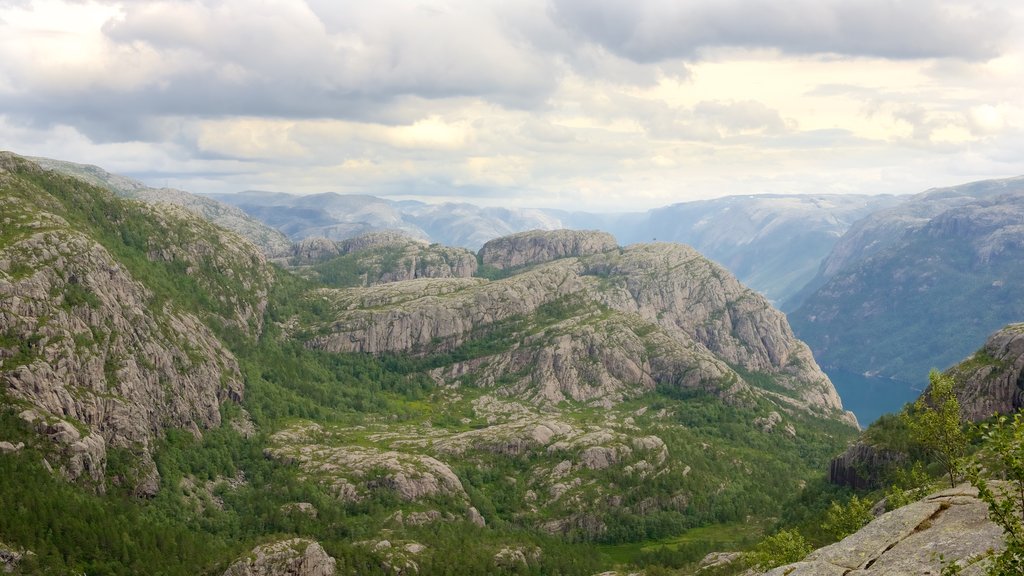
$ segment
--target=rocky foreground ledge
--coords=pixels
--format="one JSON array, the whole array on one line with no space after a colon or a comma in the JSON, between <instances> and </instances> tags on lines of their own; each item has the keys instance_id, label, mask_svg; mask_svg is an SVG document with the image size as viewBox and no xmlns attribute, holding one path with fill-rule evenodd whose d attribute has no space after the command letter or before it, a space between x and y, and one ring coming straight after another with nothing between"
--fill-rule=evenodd
<instances>
[{"instance_id":1,"label":"rocky foreground ledge","mask_svg":"<svg viewBox=\"0 0 1024 576\"><path fill-rule=\"evenodd\" d=\"M919 501L881 515L859 531L836 543L814 551L802 561L779 567L767 572L764 576L882 576L940 574L945 563L956 562L963 570L963 576L979 576L985 573L992 553L1005 546L1002 529L989 519L987 505L978 498L978 490L966 484L933 494Z\"/></svg>"}]
</instances>

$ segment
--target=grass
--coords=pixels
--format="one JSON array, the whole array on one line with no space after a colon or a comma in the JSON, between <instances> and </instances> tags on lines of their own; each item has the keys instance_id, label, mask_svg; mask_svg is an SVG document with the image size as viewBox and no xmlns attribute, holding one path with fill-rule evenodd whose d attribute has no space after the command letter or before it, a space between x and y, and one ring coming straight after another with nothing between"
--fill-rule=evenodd
<instances>
[{"instance_id":1,"label":"grass","mask_svg":"<svg viewBox=\"0 0 1024 576\"><path fill-rule=\"evenodd\" d=\"M690 550L707 550L700 553L700 557L711 551L732 551L748 549L763 536L765 528L762 522L731 522L733 523L715 524L691 529L679 535L658 540L632 543L597 545L598 551L616 565L636 565L642 561L643 555L656 553L661 550L677 552L683 549Z\"/></svg>"}]
</instances>

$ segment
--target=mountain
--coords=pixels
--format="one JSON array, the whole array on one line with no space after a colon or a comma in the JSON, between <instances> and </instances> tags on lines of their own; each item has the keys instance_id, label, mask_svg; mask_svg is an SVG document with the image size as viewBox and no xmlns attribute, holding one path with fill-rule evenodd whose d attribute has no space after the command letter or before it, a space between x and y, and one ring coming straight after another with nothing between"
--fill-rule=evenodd
<instances>
[{"instance_id":1,"label":"mountain","mask_svg":"<svg viewBox=\"0 0 1024 576\"><path fill-rule=\"evenodd\" d=\"M931 367L946 368L970 352L985 336L1001 326L1024 317L1024 302L1014 288L1024 277L1024 177L929 192L907 201L907 205L873 215L850 229L850 242L842 241L822 267L833 275L789 316L796 333L810 344L817 358L827 367L855 373L868 373L910 382L921 382Z\"/></svg>"},{"instance_id":2,"label":"mountain","mask_svg":"<svg viewBox=\"0 0 1024 576\"><path fill-rule=\"evenodd\" d=\"M407 201L393 201L365 195L326 193L302 196L265 192L249 191L236 194L220 194L211 196L219 201L237 206L252 216L281 231L295 241L313 237L323 237L334 240L343 240L373 232L399 232L410 237L435 243L476 249L488 240L516 232L533 229L554 229L562 226L561 221L541 210L488 208L462 203L429 204Z\"/></svg>"},{"instance_id":3,"label":"mountain","mask_svg":"<svg viewBox=\"0 0 1024 576\"><path fill-rule=\"evenodd\" d=\"M750 195L682 203L651 210L637 220L627 219L624 226L611 225L606 229L613 232L623 243L644 242L654 239L688 244L729 270L745 284L755 288L773 302L782 302L809 282L838 239L858 220L878 210L883 210L900 202L899 198L888 195Z\"/></svg>"},{"instance_id":4,"label":"mountain","mask_svg":"<svg viewBox=\"0 0 1024 576\"><path fill-rule=\"evenodd\" d=\"M136 492L154 494L160 480L151 454L167 428L181 428L199 436L202 430L222 425L222 404L241 401L244 385L237 361L213 332L214 327L256 336L261 330L271 278L261 254L250 243L179 208L125 202L73 178L45 172L37 164L5 152L0 157L4 228L0 250L0 355L5 397L20 404L20 417L58 446L61 473L71 479L85 478L102 490L111 450L127 451L140 460L129 480ZM187 299L171 295L187 291Z\"/></svg>"},{"instance_id":5,"label":"mountain","mask_svg":"<svg viewBox=\"0 0 1024 576\"><path fill-rule=\"evenodd\" d=\"M297 240L320 236L340 240L376 231L392 231L430 242L476 250L490 239L536 229L597 229L611 233L623 244L661 240L688 244L723 266L774 302L783 302L811 280L833 245L854 222L876 210L888 208L899 202L896 197L885 195L773 195L739 196L676 204L644 212L604 214L550 210L485 208L464 203L426 204L418 202L398 202L368 196L328 194L301 196L262 192L216 195L217 200L232 204Z\"/></svg>"},{"instance_id":6,"label":"mountain","mask_svg":"<svg viewBox=\"0 0 1024 576\"><path fill-rule=\"evenodd\" d=\"M1001 195L1024 188L1024 178L980 181L952 187L932 189L909 197L890 197L894 202L887 207L879 206L849 227L822 261L816 275L797 293L784 302L783 309L788 312L798 308L806 298L831 278L873 255L892 248L908 233L919 229L941 214L978 200Z\"/></svg>"},{"instance_id":7,"label":"mountain","mask_svg":"<svg viewBox=\"0 0 1024 576\"><path fill-rule=\"evenodd\" d=\"M640 555L640 543L680 534L689 528L777 516L801 485L821 475L825 462L857 432L833 388L780 312L722 268L686 246L664 243L617 247L602 233L557 231L499 239L485 247L488 277L474 276L465 251L376 236L341 244L316 241L290 254L299 274L270 265L256 245L179 207L135 201L5 152L0 158L0 478L0 502L0 553L24 573L192 574L255 573L300 567L343 574L595 573ZM356 280L326 283L327 265L340 258ZM599 546L636 543L626 560L612 560Z\"/></svg>"},{"instance_id":8,"label":"mountain","mask_svg":"<svg viewBox=\"0 0 1024 576\"><path fill-rule=\"evenodd\" d=\"M291 243L282 233L245 214L242 210L209 198L170 188L152 188L136 180L108 172L99 167L46 158L34 157L30 159L42 168L75 177L89 183L106 189L121 197L135 199L151 204L164 203L182 207L221 227L231 230L255 244L268 256L275 256L287 251Z\"/></svg>"}]
</instances>

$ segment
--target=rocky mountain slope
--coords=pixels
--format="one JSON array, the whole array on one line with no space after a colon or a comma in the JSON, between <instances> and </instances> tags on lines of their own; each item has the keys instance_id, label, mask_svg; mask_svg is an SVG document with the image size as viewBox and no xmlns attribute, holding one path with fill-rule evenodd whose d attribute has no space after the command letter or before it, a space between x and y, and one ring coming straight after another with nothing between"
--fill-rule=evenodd
<instances>
[{"instance_id":1,"label":"rocky mountain slope","mask_svg":"<svg viewBox=\"0 0 1024 576\"><path fill-rule=\"evenodd\" d=\"M137 180L108 172L100 167L46 158L35 157L30 159L45 169L72 176L99 187L107 189L121 197L139 200L151 204L163 203L182 207L221 227L231 230L255 244L268 256L275 256L285 253L290 247L291 242L280 232L249 216L238 208L209 198L170 188L151 188Z\"/></svg>"},{"instance_id":2,"label":"rocky mountain slope","mask_svg":"<svg viewBox=\"0 0 1024 576\"><path fill-rule=\"evenodd\" d=\"M759 291L771 301L781 303L813 279L822 261L836 243L856 221L879 210L883 210L900 202L898 197L886 195L869 196L863 195L756 195L731 197L675 204L649 211L636 221L623 220L620 224L613 223L607 228L623 243L648 242L653 239L689 244L707 257L724 266L745 284Z\"/></svg>"},{"instance_id":3,"label":"rocky mountain slope","mask_svg":"<svg viewBox=\"0 0 1024 576\"><path fill-rule=\"evenodd\" d=\"M109 447L133 451L143 463L135 479L139 492L155 493L157 477L152 458L153 446L167 428L184 428L195 434L221 424L220 404L241 401L243 385L237 362L207 324L252 335L260 333L270 282L262 256L249 244L183 211L123 202L78 181L44 171L31 162L7 153L0 155L0 200L3 206L3 231L0 246L0 378L6 396L21 406L20 416L61 448L61 470L71 479L86 477L102 490ZM196 293L196 306L191 309L168 299L157 282L187 283Z\"/></svg>"},{"instance_id":4,"label":"rocky mountain slope","mask_svg":"<svg viewBox=\"0 0 1024 576\"><path fill-rule=\"evenodd\" d=\"M1024 178L979 185L981 198L955 198L959 205L939 212L925 221L912 220L895 240L890 230L864 245L887 245L840 270L789 316L796 332L810 344L820 362L829 367L855 373L869 373L920 383L931 367L946 368L971 351L989 332L1024 317L1024 302L1014 288L1024 277L1021 265L1024 247Z\"/></svg>"},{"instance_id":5,"label":"rocky mountain slope","mask_svg":"<svg viewBox=\"0 0 1024 576\"><path fill-rule=\"evenodd\" d=\"M256 573L302 566L343 574L422 574L537 573L592 574L612 565L594 546L657 540L699 526L778 514L795 488L817 476L828 458L856 432L829 382L778 311L720 267L685 246L665 243L618 248L604 233L536 232L491 244L488 277L470 276L477 259L466 251L377 236L344 242L310 241L289 255L301 275L274 268L254 245L184 209L129 200L5 153L0 174L0 477L0 502L18 502L0 515L0 537L26 573L137 573L155 565L168 574ZM343 270L358 281L327 283L328 274Z\"/></svg>"},{"instance_id":6,"label":"rocky mountain slope","mask_svg":"<svg viewBox=\"0 0 1024 576\"><path fill-rule=\"evenodd\" d=\"M535 232L497 241L481 250L485 261L514 266L538 265L500 281L466 280L397 283L369 291L319 292L320 297L330 302L334 314L309 345L334 352L406 353L423 354L454 351L480 336L500 335L498 342L512 344L509 353L446 368L449 373L460 377L482 368L483 380L494 381L515 373L524 392L555 403L563 399L608 402L654 388L657 384L714 390L730 395L763 377L771 378L781 397L813 410L839 411L841 404L826 376L818 368L805 346L793 337L783 317L760 296L743 287L725 271L686 247L668 243L608 249L608 235L571 233L573 241L567 244L565 232ZM521 317L546 313L547 325L516 325ZM546 264L554 255L563 257Z\"/></svg>"},{"instance_id":7,"label":"rocky mountain slope","mask_svg":"<svg viewBox=\"0 0 1024 576\"><path fill-rule=\"evenodd\" d=\"M463 248L454 248L412 239L402 234L377 232L341 241L335 241L324 238L308 238L293 245L287 256L277 260L293 272L332 287L370 286L392 282L425 278L466 278L474 276L478 270L477 256Z\"/></svg>"},{"instance_id":8,"label":"rocky mountain slope","mask_svg":"<svg viewBox=\"0 0 1024 576\"><path fill-rule=\"evenodd\" d=\"M397 231L414 238L476 250L491 239L534 229L596 229L610 233L624 244L661 240L688 244L727 268L744 283L776 302L783 302L811 280L833 245L854 222L874 211L890 207L900 202L896 197L853 195L788 196L782 195L739 196L676 204L644 212L603 214L549 210L515 210L479 207L468 204L430 204L390 201L369 196L326 194L301 197L272 193L248 192L235 195L216 195L217 200L233 204L297 240L319 236L340 240L376 231Z\"/></svg>"},{"instance_id":9,"label":"rocky mountain slope","mask_svg":"<svg viewBox=\"0 0 1024 576\"><path fill-rule=\"evenodd\" d=\"M991 334L981 348L944 372L954 380L954 391L960 404L961 419L966 423L981 422L998 414L1013 414L1024 406L1024 324L1011 324ZM905 464L909 459L906 443L897 439L902 437L900 432L886 431L886 427L895 426L892 420L881 422L868 428L855 443L830 462L829 478L832 483L861 489L878 487L885 475L891 472L894 467Z\"/></svg>"},{"instance_id":10,"label":"rocky mountain slope","mask_svg":"<svg viewBox=\"0 0 1024 576\"><path fill-rule=\"evenodd\" d=\"M956 391L964 420L975 422L983 420L995 414L1011 414L1024 407L1024 324L1014 324L1005 327L991 335L982 347L971 356L948 370L956 383Z\"/></svg>"}]
</instances>

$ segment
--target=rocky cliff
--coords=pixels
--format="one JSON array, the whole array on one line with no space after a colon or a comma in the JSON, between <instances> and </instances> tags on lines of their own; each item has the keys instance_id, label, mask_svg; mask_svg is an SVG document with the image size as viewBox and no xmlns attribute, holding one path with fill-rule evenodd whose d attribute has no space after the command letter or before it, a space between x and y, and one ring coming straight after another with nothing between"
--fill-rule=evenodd
<instances>
[{"instance_id":1,"label":"rocky cliff","mask_svg":"<svg viewBox=\"0 0 1024 576\"><path fill-rule=\"evenodd\" d=\"M561 230L555 231L543 231L535 230L494 239L484 244L479 253L480 260L485 265L500 270L512 269L547 262L561 258L587 256L604 252L617 248L617 243L614 237L607 233L592 231Z\"/></svg>"},{"instance_id":2,"label":"rocky cliff","mask_svg":"<svg viewBox=\"0 0 1024 576\"><path fill-rule=\"evenodd\" d=\"M223 576L333 576L336 572L336 561L326 553L319 543L306 539L295 538L279 541L257 547L245 558L240 559L225 572Z\"/></svg>"},{"instance_id":3,"label":"rocky cliff","mask_svg":"<svg viewBox=\"0 0 1024 576\"><path fill-rule=\"evenodd\" d=\"M87 478L102 490L107 449L112 446L127 449L141 458L138 491L155 492L156 472L149 452L165 428L183 428L196 434L221 422L220 404L241 399L243 386L236 360L206 324L255 336L260 330L271 278L260 254L250 245L188 214L118 200L109 193L68 178L43 171L33 163L10 154L0 155L0 200L3 224L0 236L0 378L6 395L23 404L22 417L55 442L64 455L63 472L71 478ZM169 293L169 282L192 288L195 307ZM181 276L166 276L171 269Z\"/></svg>"},{"instance_id":4,"label":"rocky cliff","mask_svg":"<svg viewBox=\"0 0 1024 576\"><path fill-rule=\"evenodd\" d=\"M961 414L965 420L978 421L988 418L995 414L1012 414L1024 406L1024 324L1012 324L994 333L975 354L947 371L953 377L956 384L955 391L961 406Z\"/></svg>"},{"instance_id":5,"label":"rocky cliff","mask_svg":"<svg viewBox=\"0 0 1024 576\"><path fill-rule=\"evenodd\" d=\"M293 246L290 258L280 260L295 272L333 287L372 286L385 283L422 278L469 278L477 272L478 265L476 256L470 250L425 243L401 234L377 232L337 242L323 238L307 238Z\"/></svg>"},{"instance_id":6,"label":"rocky cliff","mask_svg":"<svg viewBox=\"0 0 1024 576\"><path fill-rule=\"evenodd\" d=\"M662 384L678 388L711 389L730 396L768 377L778 388L760 387L761 393L778 395L782 400L814 410L841 410L839 397L804 345L793 336L783 315L772 308L763 297L741 286L730 274L687 247L668 243L606 249L608 238L564 241L567 235L556 231L545 244L541 232L493 242L495 247L524 242L538 248L523 258L505 249L481 252L511 255L491 260L518 266L564 253L584 252L583 256L563 257L499 281L474 279L401 282L370 290L322 291L318 295L331 303L335 316L308 345L335 352L408 352L421 355L455 352L481 338L508 343L490 359L455 363L440 375L481 372L487 382L498 382L513 374L519 375L513 387L537 399L556 402L563 398L595 402L617 401Z\"/></svg>"}]
</instances>

